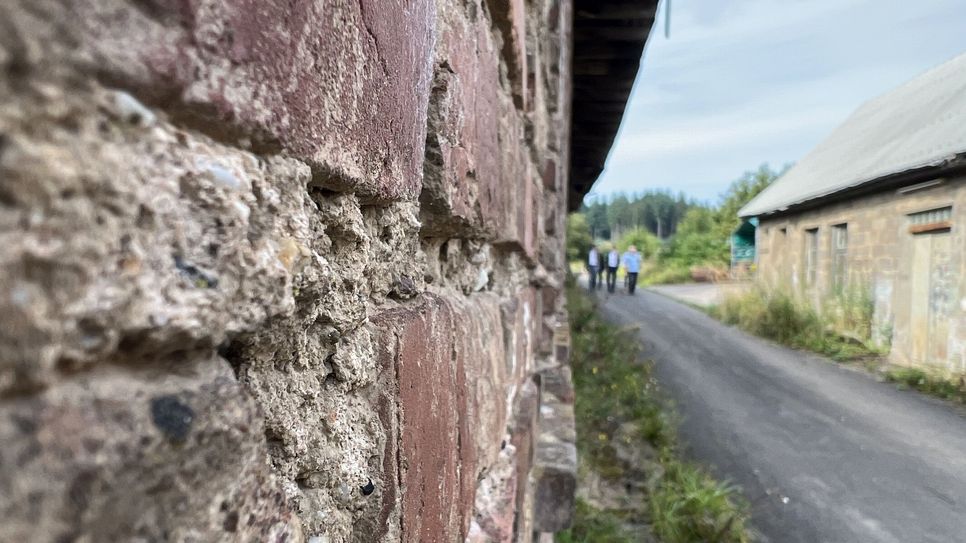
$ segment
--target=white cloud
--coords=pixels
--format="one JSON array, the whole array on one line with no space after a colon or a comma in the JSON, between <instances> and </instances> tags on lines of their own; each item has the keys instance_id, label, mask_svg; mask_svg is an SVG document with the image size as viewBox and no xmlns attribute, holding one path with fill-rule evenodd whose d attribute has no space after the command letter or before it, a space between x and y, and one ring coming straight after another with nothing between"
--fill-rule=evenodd
<instances>
[{"instance_id":1,"label":"white cloud","mask_svg":"<svg viewBox=\"0 0 966 543\"><path fill-rule=\"evenodd\" d=\"M673 0L671 40L663 39L663 19L657 22L643 61L643 68L626 113L623 128L596 191L602 193L660 187L685 188L700 198L710 199L722 191L733 178L767 160L776 165L800 158L864 101L959 53L966 45L962 40L962 28L966 28L966 11L958 0L703 0Z\"/></svg>"},{"instance_id":2,"label":"white cloud","mask_svg":"<svg viewBox=\"0 0 966 543\"><path fill-rule=\"evenodd\" d=\"M742 121L730 115L717 118L686 122L656 130L647 130L620 138L612 152L611 161L637 161L650 158L683 155L693 158L712 148L719 150L726 150L751 144L768 138L783 137L789 133L823 127L841 118L837 113L832 113L828 110L797 111L783 116L770 116Z\"/></svg>"}]
</instances>

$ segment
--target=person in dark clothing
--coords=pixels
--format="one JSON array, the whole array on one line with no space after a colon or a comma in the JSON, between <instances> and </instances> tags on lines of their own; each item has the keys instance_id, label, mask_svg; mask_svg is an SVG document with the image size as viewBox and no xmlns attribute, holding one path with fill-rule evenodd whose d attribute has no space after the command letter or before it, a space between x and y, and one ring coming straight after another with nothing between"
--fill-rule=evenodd
<instances>
[{"instance_id":1,"label":"person in dark clothing","mask_svg":"<svg viewBox=\"0 0 966 543\"><path fill-rule=\"evenodd\" d=\"M606 257L607 273L606 281L608 293L614 293L616 289L616 281L620 258L619 252L613 246Z\"/></svg>"}]
</instances>

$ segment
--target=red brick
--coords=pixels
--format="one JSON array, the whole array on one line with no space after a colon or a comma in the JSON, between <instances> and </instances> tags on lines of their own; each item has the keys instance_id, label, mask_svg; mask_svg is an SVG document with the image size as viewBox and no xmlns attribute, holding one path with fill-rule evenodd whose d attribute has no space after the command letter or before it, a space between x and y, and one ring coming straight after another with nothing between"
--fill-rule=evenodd
<instances>
[{"instance_id":1,"label":"red brick","mask_svg":"<svg viewBox=\"0 0 966 543\"><path fill-rule=\"evenodd\" d=\"M484 233L496 243L511 243L524 247L527 243L529 210L535 197L531 183L533 172L527 147L520 143L526 140L522 114L515 107L509 90L501 85L499 58L490 29L483 18L472 20L466 16L460 5L450 1L440 8L438 26L440 31L436 54L436 65L430 109L426 174L422 196L426 232L451 235L455 232L475 234Z\"/></svg>"},{"instance_id":2,"label":"red brick","mask_svg":"<svg viewBox=\"0 0 966 543\"><path fill-rule=\"evenodd\" d=\"M520 289L512 300L503 304L502 309L505 334L507 339L507 362L510 382L521 383L532 371L534 366L533 351L538 338L540 317L536 312L535 295L535 289L531 288Z\"/></svg>"},{"instance_id":3,"label":"red brick","mask_svg":"<svg viewBox=\"0 0 966 543\"><path fill-rule=\"evenodd\" d=\"M495 25L500 29L504 41L503 55L508 64L516 105L521 109L528 110L530 105L528 99L530 95L528 88L529 83L526 44L526 11L524 0L491 0L488 2Z\"/></svg>"},{"instance_id":4,"label":"red brick","mask_svg":"<svg viewBox=\"0 0 966 543\"><path fill-rule=\"evenodd\" d=\"M74 66L91 71L115 85L131 89L141 98L165 108L178 120L232 141L246 135L267 150L279 148L312 164L318 183L337 189L352 189L373 200L413 198L418 194L424 154L426 112L432 69L430 52L434 38L435 6L432 0L315 0L292 2L277 0L241 0L230 2L215 0L154 0L142 2L110 2L81 0L47 14L58 38L75 50Z\"/></svg>"},{"instance_id":5,"label":"red brick","mask_svg":"<svg viewBox=\"0 0 966 543\"><path fill-rule=\"evenodd\" d=\"M455 352L465 375L466 389L463 403L465 418L481 465L488 465L494 461L507 427L507 397L516 389L507 372L504 336L498 297L489 295L479 295L470 300L454 300L450 302L454 307L454 327L458 332L455 339Z\"/></svg>"},{"instance_id":6,"label":"red brick","mask_svg":"<svg viewBox=\"0 0 966 543\"><path fill-rule=\"evenodd\" d=\"M440 9L438 26L440 30L436 53L436 71L434 76L429 123L426 176L423 196L425 211L434 211L437 219L453 219L462 227L484 229L483 218L487 213L488 203L495 195L500 179L500 160L498 136L501 105L498 54L487 26L480 20L471 21L455 3Z\"/></svg>"},{"instance_id":7,"label":"red brick","mask_svg":"<svg viewBox=\"0 0 966 543\"><path fill-rule=\"evenodd\" d=\"M378 403L380 418L387 433L387 442L383 464L385 484L394 488L384 490L383 514L389 520L398 494L403 541L462 540L466 535L477 488L477 478L483 466L495 461L507 423L507 390L504 342L497 299L488 295L478 296L471 301L426 295L405 309L395 309L374 317L384 392ZM401 466L397 475L393 471L393 465Z\"/></svg>"},{"instance_id":8,"label":"red brick","mask_svg":"<svg viewBox=\"0 0 966 543\"><path fill-rule=\"evenodd\" d=\"M452 339L454 334L451 311L440 299L429 298L423 302L420 312L407 320L399 329L399 345L396 357L400 409L402 414L400 437L402 504L402 541L424 541L440 538L465 537L466 512L472 507L472 500L466 501L467 489L463 488L461 469L470 468L474 459L465 457L467 452L460 440L461 425L458 393L463 380L453 359Z\"/></svg>"}]
</instances>

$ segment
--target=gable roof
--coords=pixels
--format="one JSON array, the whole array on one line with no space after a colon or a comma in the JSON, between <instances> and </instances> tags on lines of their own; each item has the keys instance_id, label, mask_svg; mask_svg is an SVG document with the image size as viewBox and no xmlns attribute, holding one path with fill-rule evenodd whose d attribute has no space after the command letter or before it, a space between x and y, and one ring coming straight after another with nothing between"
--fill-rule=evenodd
<instances>
[{"instance_id":1,"label":"gable roof","mask_svg":"<svg viewBox=\"0 0 966 543\"><path fill-rule=\"evenodd\" d=\"M829 196L845 190L873 183L885 177L931 166L938 166L966 152L966 53L924 73L899 87L864 104L824 140L785 174L741 209L738 215L744 217L768 214Z\"/></svg>"}]
</instances>

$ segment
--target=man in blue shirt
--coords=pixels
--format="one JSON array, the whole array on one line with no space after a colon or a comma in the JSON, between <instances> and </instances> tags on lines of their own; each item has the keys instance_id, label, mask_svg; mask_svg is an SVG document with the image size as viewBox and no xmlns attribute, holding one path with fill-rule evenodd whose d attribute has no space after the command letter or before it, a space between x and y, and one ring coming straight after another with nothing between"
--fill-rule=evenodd
<instances>
[{"instance_id":1,"label":"man in blue shirt","mask_svg":"<svg viewBox=\"0 0 966 543\"><path fill-rule=\"evenodd\" d=\"M627 279L628 293L633 295L636 289L637 277L640 271L641 261L641 255L637 251L635 246L631 245L624 254L622 259Z\"/></svg>"}]
</instances>

